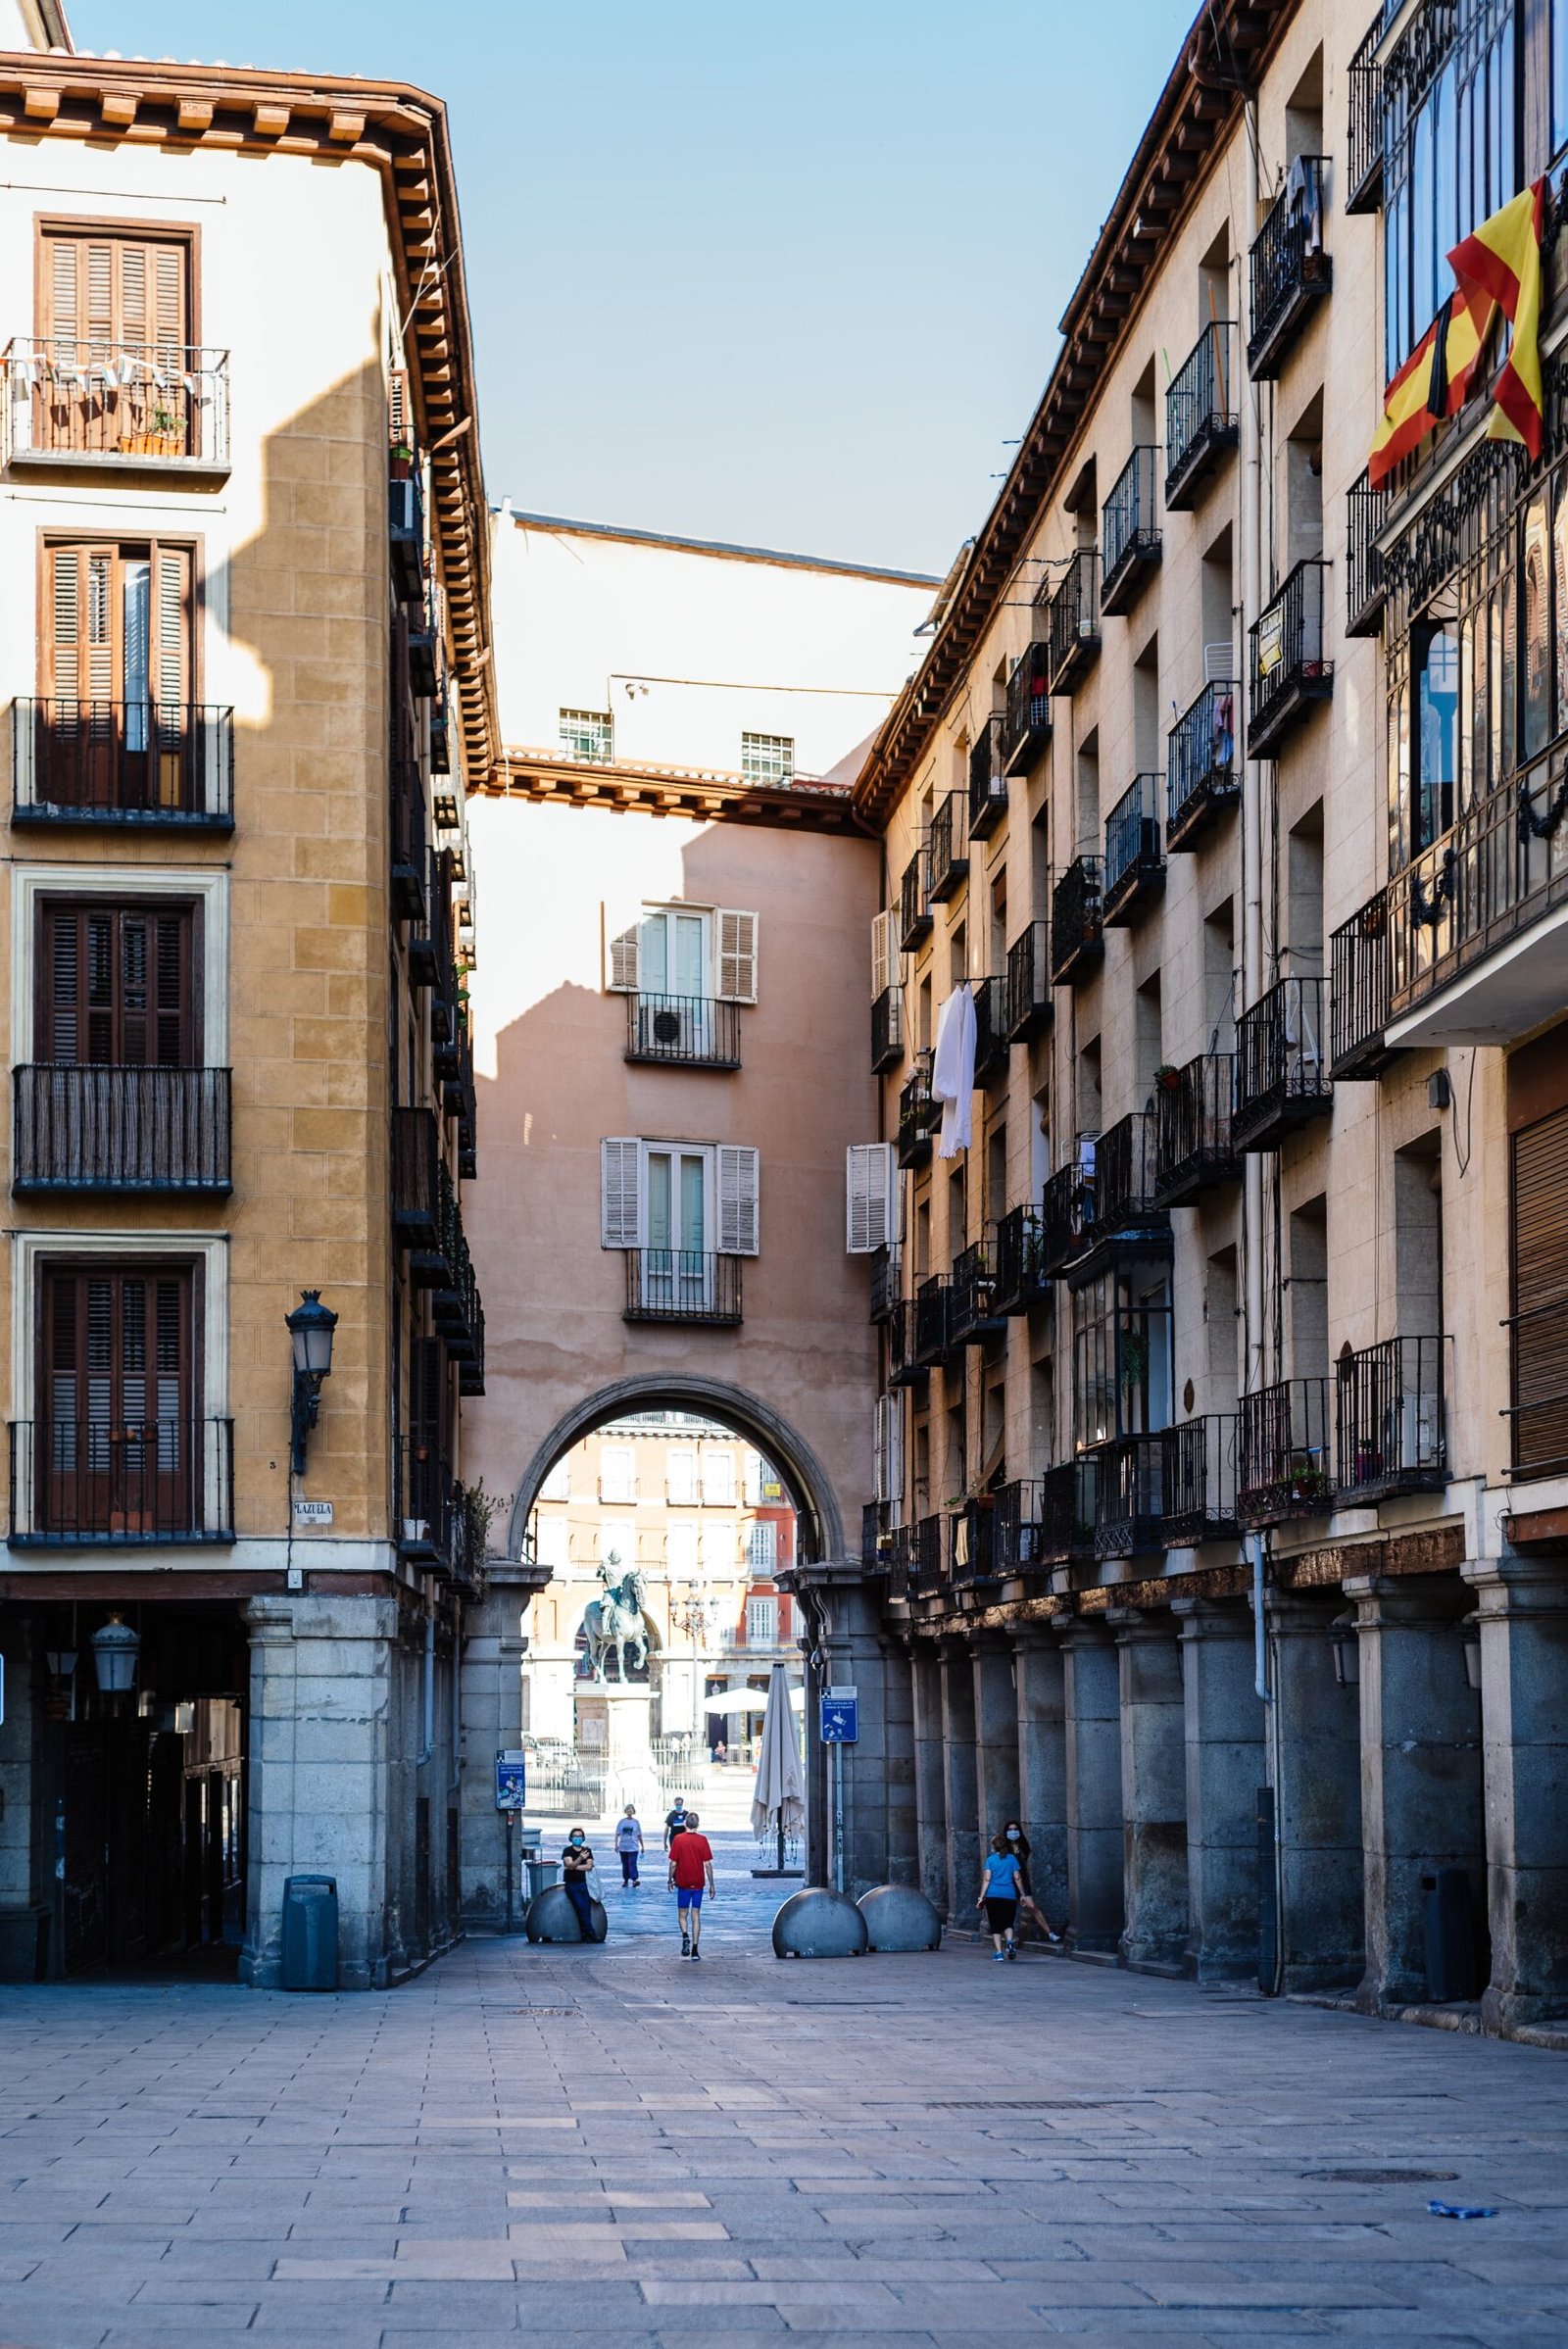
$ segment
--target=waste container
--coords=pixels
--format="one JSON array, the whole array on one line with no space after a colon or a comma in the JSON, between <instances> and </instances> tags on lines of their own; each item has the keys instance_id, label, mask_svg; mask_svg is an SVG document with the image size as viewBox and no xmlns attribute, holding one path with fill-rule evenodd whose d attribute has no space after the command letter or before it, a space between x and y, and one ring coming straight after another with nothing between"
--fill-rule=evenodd
<instances>
[{"instance_id":1,"label":"waste container","mask_svg":"<svg viewBox=\"0 0 1568 2349\"><path fill-rule=\"evenodd\" d=\"M295 1875L285 1880L282 1926L282 1986L287 1990L335 1991L338 1978L338 1907L336 1879L318 1875Z\"/></svg>"},{"instance_id":2,"label":"waste container","mask_svg":"<svg viewBox=\"0 0 1568 2349\"><path fill-rule=\"evenodd\" d=\"M560 1877L560 1863L541 1860L536 1854L529 1854L525 1860L526 1896L530 1901L540 1892L558 1882Z\"/></svg>"},{"instance_id":3,"label":"waste container","mask_svg":"<svg viewBox=\"0 0 1568 2349\"><path fill-rule=\"evenodd\" d=\"M1429 1997L1436 2002L1468 2001L1479 1996L1481 1988L1471 1891L1466 1870L1448 1865L1421 1875L1424 1955Z\"/></svg>"}]
</instances>

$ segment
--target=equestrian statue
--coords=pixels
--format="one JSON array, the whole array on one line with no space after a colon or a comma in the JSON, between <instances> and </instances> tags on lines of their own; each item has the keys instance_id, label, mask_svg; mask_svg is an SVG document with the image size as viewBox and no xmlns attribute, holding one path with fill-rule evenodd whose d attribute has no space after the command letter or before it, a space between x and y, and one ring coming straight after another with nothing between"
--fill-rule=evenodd
<instances>
[{"instance_id":1,"label":"equestrian statue","mask_svg":"<svg viewBox=\"0 0 1568 2349\"><path fill-rule=\"evenodd\" d=\"M645 1589L641 1573L632 1565L617 1580L613 1579L621 1560L613 1550L597 1571L604 1588L603 1595L585 1606L582 1625L593 1678L603 1684L607 1659L612 1649L617 1659L617 1677L623 1685L628 1679L628 1652L636 1670L648 1669L648 1639L644 1619Z\"/></svg>"}]
</instances>

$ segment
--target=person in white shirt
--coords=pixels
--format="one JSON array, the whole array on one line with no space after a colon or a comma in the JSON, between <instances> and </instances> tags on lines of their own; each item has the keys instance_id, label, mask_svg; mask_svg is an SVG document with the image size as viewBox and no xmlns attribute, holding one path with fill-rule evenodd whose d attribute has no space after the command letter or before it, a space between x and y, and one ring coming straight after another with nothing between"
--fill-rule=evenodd
<instances>
[{"instance_id":1,"label":"person in white shirt","mask_svg":"<svg viewBox=\"0 0 1568 2349\"><path fill-rule=\"evenodd\" d=\"M621 1862L623 1889L640 1889L639 1864L644 1845L643 1832L633 1805L628 1804L615 1829L615 1846Z\"/></svg>"}]
</instances>

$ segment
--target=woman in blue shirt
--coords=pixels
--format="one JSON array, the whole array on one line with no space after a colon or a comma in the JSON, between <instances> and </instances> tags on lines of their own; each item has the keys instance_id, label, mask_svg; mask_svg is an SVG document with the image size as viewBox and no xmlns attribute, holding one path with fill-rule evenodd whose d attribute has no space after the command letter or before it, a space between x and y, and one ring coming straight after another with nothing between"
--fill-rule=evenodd
<instances>
[{"instance_id":1,"label":"woman in blue shirt","mask_svg":"<svg viewBox=\"0 0 1568 2349\"><path fill-rule=\"evenodd\" d=\"M1005 1836L998 1833L991 1838L991 1849L985 1861L977 1909L984 1909L994 1942L994 1963L1016 1959L1015 1925L1020 1899L1022 1863L1016 1852L1008 1849Z\"/></svg>"}]
</instances>

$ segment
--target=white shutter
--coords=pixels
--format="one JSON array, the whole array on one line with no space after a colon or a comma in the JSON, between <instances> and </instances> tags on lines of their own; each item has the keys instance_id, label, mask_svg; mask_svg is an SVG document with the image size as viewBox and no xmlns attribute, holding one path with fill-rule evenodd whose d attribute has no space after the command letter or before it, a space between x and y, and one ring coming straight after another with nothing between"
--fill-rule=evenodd
<instances>
[{"instance_id":1,"label":"white shutter","mask_svg":"<svg viewBox=\"0 0 1568 2349\"><path fill-rule=\"evenodd\" d=\"M637 993L639 982L639 956L640 919L618 933L612 932L611 926L613 916L609 906L602 906L603 981L606 992Z\"/></svg>"},{"instance_id":2,"label":"white shutter","mask_svg":"<svg viewBox=\"0 0 1568 2349\"><path fill-rule=\"evenodd\" d=\"M753 1147L721 1146L717 1148L717 1202L718 1253L729 1255L759 1255L759 1150Z\"/></svg>"},{"instance_id":3,"label":"white shutter","mask_svg":"<svg viewBox=\"0 0 1568 2349\"><path fill-rule=\"evenodd\" d=\"M895 917L893 911L885 910L875 915L871 927L872 1000L879 998L893 983L895 945L893 926Z\"/></svg>"},{"instance_id":4,"label":"white shutter","mask_svg":"<svg viewBox=\"0 0 1568 2349\"><path fill-rule=\"evenodd\" d=\"M846 1250L850 1253L867 1253L898 1243L900 1196L894 1147L891 1143L849 1147L846 1161Z\"/></svg>"},{"instance_id":5,"label":"white shutter","mask_svg":"<svg viewBox=\"0 0 1568 2349\"><path fill-rule=\"evenodd\" d=\"M892 1503L902 1499L903 1474L903 1429L901 1399L896 1394L877 1397L875 1408L874 1444L875 1449L875 1482L874 1498L881 1503Z\"/></svg>"},{"instance_id":6,"label":"white shutter","mask_svg":"<svg viewBox=\"0 0 1568 2349\"><path fill-rule=\"evenodd\" d=\"M717 913L718 935L718 1000L754 1004L758 999L758 948L759 916L754 912L718 909Z\"/></svg>"},{"instance_id":7,"label":"white shutter","mask_svg":"<svg viewBox=\"0 0 1568 2349\"><path fill-rule=\"evenodd\" d=\"M638 1139L617 1138L601 1140L602 1195L602 1248L609 1249L629 1249L641 1247L640 1179L642 1145Z\"/></svg>"}]
</instances>

